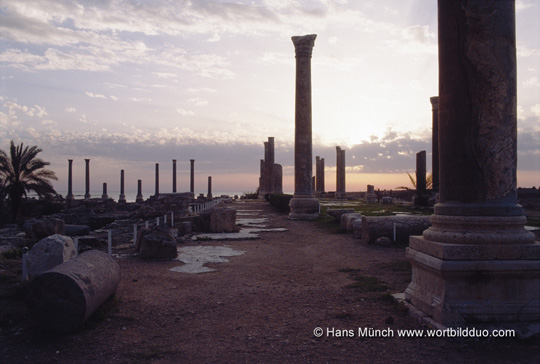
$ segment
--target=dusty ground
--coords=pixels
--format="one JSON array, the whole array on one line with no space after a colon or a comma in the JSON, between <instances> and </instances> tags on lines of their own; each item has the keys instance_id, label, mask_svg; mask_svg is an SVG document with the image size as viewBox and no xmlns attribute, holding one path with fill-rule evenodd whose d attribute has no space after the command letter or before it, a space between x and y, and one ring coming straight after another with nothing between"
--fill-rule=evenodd
<instances>
[{"instance_id":1,"label":"dusty ground","mask_svg":"<svg viewBox=\"0 0 540 364\"><path fill-rule=\"evenodd\" d=\"M4 277L0 306L4 312L0 325L0 363L315 363L540 363L540 340L449 338L398 338L397 329L426 329L389 299L387 292L403 292L410 279L410 268L406 262L404 248L364 246L349 235L336 233L335 224L328 222L291 221L261 201L234 205L241 209L263 210L261 214L271 217L270 227L286 227L289 232L263 233L261 240L229 242L204 242L203 245L227 245L237 250L246 251L244 255L229 258L229 263L210 264L217 272L194 275L174 272L168 269L183 264L177 261L144 262L132 256L118 260L122 270L122 280L116 296L81 329L68 336L51 335L37 328L26 316L22 298L24 290L17 284ZM392 329L394 337L358 338L358 328ZM352 330L354 337L330 337L326 335L327 328ZM320 326L325 333L321 338L315 337L313 331ZM3 261L3 269L7 273L11 263Z\"/></svg>"}]
</instances>

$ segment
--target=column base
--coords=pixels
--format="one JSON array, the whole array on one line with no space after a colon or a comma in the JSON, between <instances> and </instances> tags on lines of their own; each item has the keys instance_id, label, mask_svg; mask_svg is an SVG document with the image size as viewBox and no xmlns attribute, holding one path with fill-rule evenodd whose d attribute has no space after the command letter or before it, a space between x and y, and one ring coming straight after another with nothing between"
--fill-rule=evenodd
<instances>
[{"instance_id":1,"label":"column base","mask_svg":"<svg viewBox=\"0 0 540 364\"><path fill-rule=\"evenodd\" d=\"M318 218L320 209L319 202L313 195L294 195L289 203L290 211L288 218L291 219L305 220L314 219Z\"/></svg>"},{"instance_id":2,"label":"column base","mask_svg":"<svg viewBox=\"0 0 540 364\"><path fill-rule=\"evenodd\" d=\"M540 243L507 245L485 245L457 244L433 242L419 236L411 236L407 256L413 267L412 281L405 292L406 300L435 321L449 327L471 324L488 323L540 323Z\"/></svg>"},{"instance_id":3,"label":"column base","mask_svg":"<svg viewBox=\"0 0 540 364\"><path fill-rule=\"evenodd\" d=\"M118 203L124 203L126 202L126 198L125 194L120 194L119 196Z\"/></svg>"},{"instance_id":4,"label":"column base","mask_svg":"<svg viewBox=\"0 0 540 364\"><path fill-rule=\"evenodd\" d=\"M90 199L91 197L91 195L89 194L85 194L84 197L84 199Z\"/></svg>"}]
</instances>

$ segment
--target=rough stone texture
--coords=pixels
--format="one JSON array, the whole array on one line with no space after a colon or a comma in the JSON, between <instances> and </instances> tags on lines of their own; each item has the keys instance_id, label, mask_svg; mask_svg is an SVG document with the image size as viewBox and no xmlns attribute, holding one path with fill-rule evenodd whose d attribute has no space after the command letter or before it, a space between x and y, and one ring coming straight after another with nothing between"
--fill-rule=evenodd
<instances>
[{"instance_id":1,"label":"rough stone texture","mask_svg":"<svg viewBox=\"0 0 540 364\"><path fill-rule=\"evenodd\" d=\"M426 187L427 182L426 179L426 151L421 151L416 154L416 192L414 202L415 206L428 206L428 197Z\"/></svg>"},{"instance_id":2,"label":"rough stone texture","mask_svg":"<svg viewBox=\"0 0 540 364\"><path fill-rule=\"evenodd\" d=\"M327 209L326 214L327 212L327 215L332 217L337 220L341 222L341 216L344 214L350 213L354 213L354 209Z\"/></svg>"},{"instance_id":3,"label":"rough stone texture","mask_svg":"<svg viewBox=\"0 0 540 364\"><path fill-rule=\"evenodd\" d=\"M236 210L232 208L213 208L208 210L204 211L200 214L201 218L201 223L202 231L209 233L236 232Z\"/></svg>"},{"instance_id":4,"label":"rough stone texture","mask_svg":"<svg viewBox=\"0 0 540 364\"><path fill-rule=\"evenodd\" d=\"M290 219L314 219L318 217L319 209L319 205L318 200L314 198L313 194L312 175L312 166L313 162L312 153L312 121L311 88L311 57L316 35L313 34L309 35L292 37L296 55L296 82L295 105L295 187L294 197L290 200L290 207L291 211L289 215Z\"/></svg>"},{"instance_id":5,"label":"rough stone texture","mask_svg":"<svg viewBox=\"0 0 540 364\"><path fill-rule=\"evenodd\" d=\"M279 194L283 194L283 169L281 164L274 164L273 175L274 173L273 181L274 185L273 190L274 193Z\"/></svg>"},{"instance_id":6,"label":"rough stone texture","mask_svg":"<svg viewBox=\"0 0 540 364\"><path fill-rule=\"evenodd\" d=\"M36 278L30 285L28 298L29 312L45 329L60 333L69 333L75 330L89 317L111 296L116 292L120 279L120 267L114 260L106 254L95 250L91 250L81 254L69 261L57 266Z\"/></svg>"},{"instance_id":7,"label":"rough stone texture","mask_svg":"<svg viewBox=\"0 0 540 364\"><path fill-rule=\"evenodd\" d=\"M143 259L162 259L177 258L177 243L167 227L162 226L157 228L151 229L141 228L138 233L136 245L136 250L139 251L139 256Z\"/></svg>"},{"instance_id":8,"label":"rough stone texture","mask_svg":"<svg viewBox=\"0 0 540 364\"><path fill-rule=\"evenodd\" d=\"M342 215L341 216L341 220L340 222L341 230L351 233L353 232L353 225L356 220L360 220L361 222L362 217L361 213L347 213Z\"/></svg>"},{"instance_id":9,"label":"rough stone texture","mask_svg":"<svg viewBox=\"0 0 540 364\"><path fill-rule=\"evenodd\" d=\"M82 236L86 235L90 233L90 227L87 225L78 225L66 224L65 227L65 235L70 236Z\"/></svg>"},{"instance_id":10,"label":"rough stone texture","mask_svg":"<svg viewBox=\"0 0 540 364\"><path fill-rule=\"evenodd\" d=\"M411 237L411 247L406 251L413 268L412 281L405 293L406 299L425 314L439 323L452 326L485 322L492 324L504 322L506 327L530 325L529 330L540 330L540 244L534 242L534 234L526 230L522 207L517 204L516 174L517 151L515 1L476 0L464 2L438 1L439 71L439 200L432 218L433 226L420 237Z\"/></svg>"},{"instance_id":11,"label":"rough stone texture","mask_svg":"<svg viewBox=\"0 0 540 364\"><path fill-rule=\"evenodd\" d=\"M394 228L394 224L396 224L396 242L401 243L408 243L410 235L418 235L431 226L430 216L417 215L413 216L362 216L362 241L366 244L372 244L380 237L387 237L393 240Z\"/></svg>"},{"instance_id":12,"label":"rough stone texture","mask_svg":"<svg viewBox=\"0 0 540 364\"><path fill-rule=\"evenodd\" d=\"M362 220L361 218L359 219L354 220L353 225L353 231L352 229L353 237L356 239L362 239Z\"/></svg>"},{"instance_id":13,"label":"rough stone texture","mask_svg":"<svg viewBox=\"0 0 540 364\"><path fill-rule=\"evenodd\" d=\"M439 96L429 98L432 105L432 187L433 191L438 192L439 188L439 141L438 143L439 127L438 115L439 109Z\"/></svg>"},{"instance_id":14,"label":"rough stone texture","mask_svg":"<svg viewBox=\"0 0 540 364\"><path fill-rule=\"evenodd\" d=\"M74 244L71 238L63 235L55 234L41 240L33 246L28 254L27 261L27 266L29 279L33 279L54 267L67 261L74 257L76 253Z\"/></svg>"},{"instance_id":15,"label":"rough stone texture","mask_svg":"<svg viewBox=\"0 0 540 364\"><path fill-rule=\"evenodd\" d=\"M65 225L64 220L53 218L44 218L37 220L31 220L26 223L24 227L27 237L32 238L39 240L51 235L58 234L65 234Z\"/></svg>"}]
</instances>

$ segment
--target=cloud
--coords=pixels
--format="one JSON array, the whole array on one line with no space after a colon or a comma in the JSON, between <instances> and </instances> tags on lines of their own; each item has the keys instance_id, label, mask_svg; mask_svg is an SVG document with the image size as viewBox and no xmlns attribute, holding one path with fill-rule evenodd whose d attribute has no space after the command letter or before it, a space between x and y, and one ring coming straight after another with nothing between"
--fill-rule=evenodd
<instances>
[{"instance_id":1,"label":"cloud","mask_svg":"<svg viewBox=\"0 0 540 364\"><path fill-rule=\"evenodd\" d=\"M530 87L538 87L540 86L540 82L538 78L537 77L533 77L523 82L523 86L527 88Z\"/></svg>"},{"instance_id":2,"label":"cloud","mask_svg":"<svg viewBox=\"0 0 540 364\"><path fill-rule=\"evenodd\" d=\"M19 112L29 117L35 117L42 118L48 114L44 108L38 105L34 105L33 107L29 107L25 105L20 105L11 101L4 103L4 107L7 107L8 111L8 114L16 119Z\"/></svg>"},{"instance_id":3,"label":"cloud","mask_svg":"<svg viewBox=\"0 0 540 364\"><path fill-rule=\"evenodd\" d=\"M73 113L77 111L75 107L69 107L64 110L69 113Z\"/></svg>"},{"instance_id":4,"label":"cloud","mask_svg":"<svg viewBox=\"0 0 540 364\"><path fill-rule=\"evenodd\" d=\"M92 92L87 91L86 90L85 95L89 97L94 98L106 99L107 97L105 95L92 93Z\"/></svg>"},{"instance_id":5,"label":"cloud","mask_svg":"<svg viewBox=\"0 0 540 364\"><path fill-rule=\"evenodd\" d=\"M184 109L179 107L180 108L176 108L176 110L180 115L185 116L193 116L194 114L194 112L192 111L188 111Z\"/></svg>"},{"instance_id":6,"label":"cloud","mask_svg":"<svg viewBox=\"0 0 540 364\"><path fill-rule=\"evenodd\" d=\"M191 98L187 100L188 102L193 104L196 106L203 106L208 105L209 102L206 100L198 97L196 98Z\"/></svg>"}]
</instances>

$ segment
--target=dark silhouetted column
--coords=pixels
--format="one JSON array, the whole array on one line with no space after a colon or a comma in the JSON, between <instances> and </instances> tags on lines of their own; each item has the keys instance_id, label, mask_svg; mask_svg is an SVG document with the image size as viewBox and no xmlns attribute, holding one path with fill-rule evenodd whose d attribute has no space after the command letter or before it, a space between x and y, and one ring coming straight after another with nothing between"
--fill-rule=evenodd
<instances>
[{"instance_id":1,"label":"dark silhouetted column","mask_svg":"<svg viewBox=\"0 0 540 364\"><path fill-rule=\"evenodd\" d=\"M107 183L103 183L103 188L102 199L108 199L107 188Z\"/></svg>"},{"instance_id":2,"label":"dark silhouetted column","mask_svg":"<svg viewBox=\"0 0 540 364\"><path fill-rule=\"evenodd\" d=\"M85 185L85 194L84 198L87 199L91 198L90 191L90 167L89 162L90 164L90 159L85 159L86 166Z\"/></svg>"},{"instance_id":3,"label":"dark silhouetted column","mask_svg":"<svg viewBox=\"0 0 540 364\"><path fill-rule=\"evenodd\" d=\"M120 183L120 193L118 202L121 203L125 203L126 201L125 191L124 186L125 181L124 176L124 170L121 170Z\"/></svg>"},{"instance_id":4,"label":"dark silhouetted column","mask_svg":"<svg viewBox=\"0 0 540 364\"><path fill-rule=\"evenodd\" d=\"M136 201L137 203L145 201L143 200L142 189L142 180L139 179L137 182L137 192Z\"/></svg>"},{"instance_id":5,"label":"dark silhouetted column","mask_svg":"<svg viewBox=\"0 0 540 364\"><path fill-rule=\"evenodd\" d=\"M312 173L312 166L313 162L312 153L312 121L311 88L311 61L312 51L316 34L292 37L296 55L296 81L295 104L295 190L294 195L290 202L290 207L291 211L289 215L290 219L314 219L318 217L319 209L319 204L317 199L313 196Z\"/></svg>"},{"instance_id":6,"label":"dark silhouetted column","mask_svg":"<svg viewBox=\"0 0 540 364\"><path fill-rule=\"evenodd\" d=\"M426 172L426 151L421 151L416 154L416 189L415 200L414 202L416 206L426 206L428 203L427 189Z\"/></svg>"},{"instance_id":7,"label":"dark silhouetted column","mask_svg":"<svg viewBox=\"0 0 540 364\"><path fill-rule=\"evenodd\" d=\"M213 198L212 193L212 177L210 176L208 176L208 192L207 197L208 199L212 199Z\"/></svg>"},{"instance_id":8,"label":"dark silhouetted column","mask_svg":"<svg viewBox=\"0 0 540 364\"><path fill-rule=\"evenodd\" d=\"M155 166L155 195L156 197L159 196L159 163L156 163Z\"/></svg>"},{"instance_id":9,"label":"dark silhouetted column","mask_svg":"<svg viewBox=\"0 0 540 364\"><path fill-rule=\"evenodd\" d=\"M71 200L75 199L74 198L72 186L72 165L73 161L72 159L68 159L68 192L66 198L66 199Z\"/></svg>"},{"instance_id":10,"label":"dark silhouetted column","mask_svg":"<svg viewBox=\"0 0 540 364\"><path fill-rule=\"evenodd\" d=\"M194 165L195 161L194 159L190 159L191 168L190 169L190 192L194 193L194 178L195 180L194 173Z\"/></svg>"},{"instance_id":11,"label":"dark silhouetted column","mask_svg":"<svg viewBox=\"0 0 540 364\"><path fill-rule=\"evenodd\" d=\"M178 162L174 159L172 160L173 164L173 168L172 183L172 192L175 193L177 192L177 175L176 166L177 168L176 162Z\"/></svg>"},{"instance_id":12,"label":"dark silhouetted column","mask_svg":"<svg viewBox=\"0 0 540 364\"><path fill-rule=\"evenodd\" d=\"M523 228L527 220L517 200L516 174L517 154L515 0L471 0L467 1L438 1L439 72L439 201L431 218L432 226L420 236L411 236L407 255L413 267L412 281L406 291L406 297L412 304L434 320L450 327L470 323L496 323L498 327L521 329L531 335L540 331L540 326L531 324L540 320L540 243L534 243L534 234Z\"/></svg>"}]
</instances>

